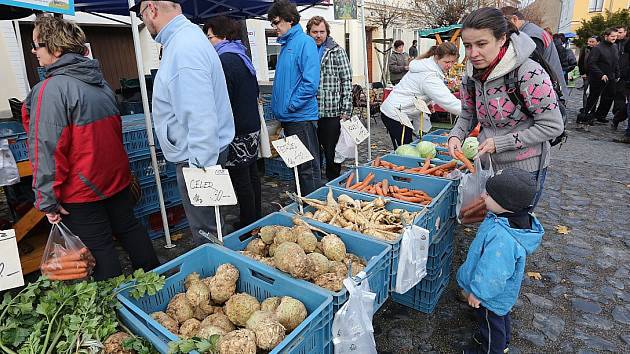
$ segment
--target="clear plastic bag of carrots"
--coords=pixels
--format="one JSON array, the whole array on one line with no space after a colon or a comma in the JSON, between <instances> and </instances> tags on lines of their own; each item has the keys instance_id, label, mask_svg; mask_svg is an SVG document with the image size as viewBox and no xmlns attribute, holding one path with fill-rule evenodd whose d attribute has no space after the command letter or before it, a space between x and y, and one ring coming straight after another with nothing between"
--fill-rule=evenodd
<instances>
[{"instance_id":1,"label":"clear plastic bag of carrots","mask_svg":"<svg viewBox=\"0 0 630 354\"><path fill-rule=\"evenodd\" d=\"M463 175L458 186L458 198L456 208L458 219L461 224L471 224L481 222L485 218L487 211L484 200L482 198L482 194L485 190L486 181L494 174L491 165L486 171L483 168L479 157L474 160L474 172Z\"/></svg>"},{"instance_id":2,"label":"clear plastic bag of carrots","mask_svg":"<svg viewBox=\"0 0 630 354\"><path fill-rule=\"evenodd\" d=\"M95 265L95 260L91 253L82 241L67 228L63 223L53 224L51 230L42 259L40 267L41 273L49 279L62 281L71 280L77 280L87 278L91 273Z\"/></svg>"}]
</instances>

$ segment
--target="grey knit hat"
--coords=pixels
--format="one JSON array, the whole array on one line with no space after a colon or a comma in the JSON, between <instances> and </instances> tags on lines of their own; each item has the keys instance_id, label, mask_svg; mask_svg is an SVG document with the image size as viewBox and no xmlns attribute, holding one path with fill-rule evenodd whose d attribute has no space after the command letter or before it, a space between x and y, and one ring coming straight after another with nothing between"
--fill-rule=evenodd
<instances>
[{"instance_id":1,"label":"grey knit hat","mask_svg":"<svg viewBox=\"0 0 630 354\"><path fill-rule=\"evenodd\" d=\"M512 212L519 212L531 208L537 191L537 184L535 176L531 173L518 168L507 168L497 172L494 176L488 179L486 183L486 193L503 208Z\"/></svg>"}]
</instances>

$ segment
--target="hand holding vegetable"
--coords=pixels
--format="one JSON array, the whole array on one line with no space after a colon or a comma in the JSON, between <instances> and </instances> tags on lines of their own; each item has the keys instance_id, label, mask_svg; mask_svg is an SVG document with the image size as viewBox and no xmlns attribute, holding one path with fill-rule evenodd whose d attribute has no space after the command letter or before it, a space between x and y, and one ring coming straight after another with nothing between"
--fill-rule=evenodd
<instances>
[{"instance_id":1,"label":"hand holding vegetable","mask_svg":"<svg viewBox=\"0 0 630 354\"><path fill-rule=\"evenodd\" d=\"M456 158L456 153L457 151L462 152L461 146L463 142L458 138L456 137L452 137L448 139L448 147L449 153L451 157Z\"/></svg>"}]
</instances>

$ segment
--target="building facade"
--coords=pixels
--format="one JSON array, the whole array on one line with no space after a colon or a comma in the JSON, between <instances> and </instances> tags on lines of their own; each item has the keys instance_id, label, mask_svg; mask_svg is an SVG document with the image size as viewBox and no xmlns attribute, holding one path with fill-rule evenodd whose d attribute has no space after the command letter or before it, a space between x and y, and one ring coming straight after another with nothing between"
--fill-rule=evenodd
<instances>
[{"instance_id":1,"label":"building facade","mask_svg":"<svg viewBox=\"0 0 630 354\"><path fill-rule=\"evenodd\" d=\"M593 16L599 14L603 14L607 11L614 12L623 9L628 9L630 4L628 0L562 0L562 9L558 31L563 33L570 32L574 32L581 26L581 21L585 19L588 20Z\"/></svg>"}]
</instances>

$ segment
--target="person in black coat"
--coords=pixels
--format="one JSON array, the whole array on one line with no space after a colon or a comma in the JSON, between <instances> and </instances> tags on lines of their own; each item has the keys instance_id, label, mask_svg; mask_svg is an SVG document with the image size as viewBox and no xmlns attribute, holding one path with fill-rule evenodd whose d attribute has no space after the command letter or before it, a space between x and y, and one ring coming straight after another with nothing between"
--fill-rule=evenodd
<instances>
[{"instance_id":1,"label":"person in black coat","mask_svg":"<svg viewBox=\"0 0 630 354\"><path fill-rule=\"evenodd\" d=\"M228 148L228 157L225 165L229 172L237 198L240 210L240 220L237 228L246 226L261 218L261 185L257 168L257 163L261 124L258 107L259 88L253 63L246 53L246 49L240 40L240 24L236 21L223 16L218 16L210 19L204 26L204 31L217 52L222 64L235 123L235 136Z\"/></svg>"},{"instance_id":2,"label":"person in black coat","mask_svg":"<svg viewBox=\"0 0 630 354\"><path fill-rule=\"evenodd\" d=\"M624 102L627 102L630 100L630 41L626 41L624 46L624 50L619 60L620 71L620 75L619 86L623 88L624 98ZM615 118L612 123L613 130L616 130L621 122L626 119L628 115L624 114L623 116L619 115L615 115ZM622 109L627 113L628 106L627 103Z\"/></svg>"},{"instance_id":3,"label":"person in black coat","mask_svg":"<svg viewBox=\"0 0 630 354\"><path fill-rule=\"evenodd\" d=\"M626 119L626 85L620 80L616 85L616 92L613 107L613 111L614 115L612 125L613 130L616 130L618 124ZM628 42L626 26L617 26L617 39L615 43L617 47L620 59L621 59L625 52L628 52L625 49Z\"/></svg>"},{"instance_id":4,"label":"person in black coat","mask_svg":"<svg viewBox=\"0 0 630 354\"><path fill-rule=\"evenodd\" d=\"M565 81L568 83L568 73L572 71L576 67L577 63L574 53L569 49L565 47L567 40L563 33L558 33L553 35L554 44L558 53L562 68Z\"/></svg>"},{"instance_id":5,"label":"person in black coat","mask_svg":"<svg viewBox=\"0 0 630 354\"><path fill-rule=\"evenodd\" d=\"M588 69L587 62L590 51L599 43L598 36L591 36L587 41L586 46L582 47L579 54L578 62L578 66L579 72L582 78L583 82L582 91L583 89L583 104L580 112L583 112L586 106L587 98L588 97L587 93L589 85L588 76Z\"/></svg>"},{"instance_id":6,"label":"person in black coat","mask_svg":"<svg viewBox=\"0 0 630 354\"><path fill-rule=\"evenodd\" d=\"M619 62L618 51L614 44L617 37L617 31L613 28L609 28L604 32L603 39L596 47L591 50L587 63L588 67L589 77L590 93L587 100L587 105L584 114L579 114L577 119L578 129L585 129L585 124L594 125L595 121L606 123L606 116L612 105L615 93L615 83L619 77ZM595 111L598 99L601 102Z\"/></svg>"}]
</instances>

